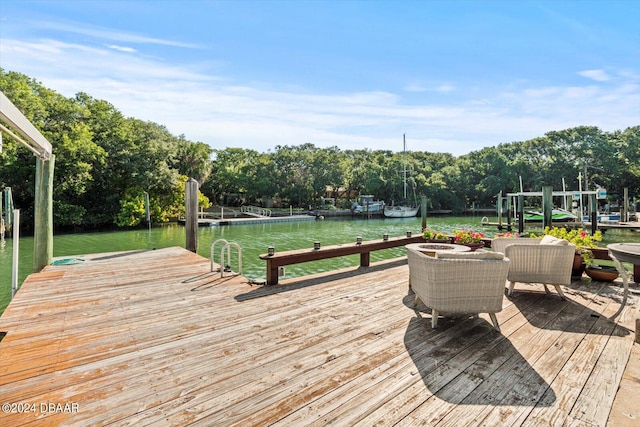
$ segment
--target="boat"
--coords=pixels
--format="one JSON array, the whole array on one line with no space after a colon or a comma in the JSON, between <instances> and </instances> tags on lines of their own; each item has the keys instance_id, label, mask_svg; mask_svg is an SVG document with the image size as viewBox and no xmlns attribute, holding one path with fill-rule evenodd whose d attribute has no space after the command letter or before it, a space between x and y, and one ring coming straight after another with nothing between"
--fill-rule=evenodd
<instances>
[{"instance_id":1,"label":"boat","mask_svg":"<svg viewBox=\"0 0 640 427\"><path fill-rule=\"evenodd\" d=\"M400 218L415 217L419 211L419 207L403 206L385 206L384 211L384 216L388 218Z\"/></svg>"},{"instance_id":2,"label":"boat","mask_svg":"<svg viewBox=\"0 0 640 427\"><path fill-rule=\"evenodd\" d=\"M385 202L378 200L374 200L374 195L360 195L357 202L352 205L352 212L359 214L381 214L385 206Z\"/></svg>"},{"instance_id":3,"label":"boat","mask_svg":"<svg viewBox=\"0 0 640 427\"><path fill-rule=\"evenodd\" d=\"M621 221L621 217L620 213L612 213L608 214L602 213L597 213L596 218L597 223L610 224L616 224ZM591 215L583 215L583 222L591 222Z\"/></svg>"},{"instance_id":4,"label":"boat","mask_svg":"<svg viewBox=\"0 0 640 427\"><path fill-rule=\"evenodd\" d=\"M419 210L419 206L398 205L392 204L384 207L384 216L388 218L402 218L415 217ZM407 201L407 183L406 160L405 162L404 157L406 154L406 145L405 134L403 134L403 156L404 191L404 200Z\"/></svg>"},{"instance_id":5,"label":"boat","mask_svg":"<svg viewBox=\"0 0 640 427\"><path fill-rule=\"evenodd\" d=\"M562 209L558 208L552 210L552 222L570 222L578 220L578 216L569 211ZM542 222L544 217L542 210L525 210L524 215L524 220L528 222Z\"/></svg>"}]
</instances>

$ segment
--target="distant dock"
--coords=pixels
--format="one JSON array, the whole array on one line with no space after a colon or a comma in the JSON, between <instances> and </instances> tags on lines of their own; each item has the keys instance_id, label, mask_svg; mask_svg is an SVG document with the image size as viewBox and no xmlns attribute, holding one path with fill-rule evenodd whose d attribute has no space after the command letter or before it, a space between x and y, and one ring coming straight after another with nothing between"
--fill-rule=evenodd
<instances>
[{"instance_id":1,"label":"distant dock","mask_svg":"<svg viewBox=\"0 0 640 427\"><path fill-rule=\"evenodd\" d=\"M268 223L298 222L303 221L312 221L316 220L316 216L306 215L292 215L288 216L268 217L236 217L215 219L209 218L198 218L198 226L214 226L237 225L244 225ZM185 223L184 219L179 219L177 223L184 224Z\"/></svg>"}]
</instances>

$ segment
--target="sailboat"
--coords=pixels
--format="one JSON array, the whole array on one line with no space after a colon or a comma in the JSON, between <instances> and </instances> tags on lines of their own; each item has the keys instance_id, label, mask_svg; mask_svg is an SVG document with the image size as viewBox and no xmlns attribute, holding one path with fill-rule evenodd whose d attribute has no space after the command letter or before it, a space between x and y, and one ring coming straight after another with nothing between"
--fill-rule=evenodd
<instances>
[{"instance_id":1,"label":"sailboat","mask_svg":"<svg viewBox=\"0 0 640 427\"><path fill-rule=\"evenodd\" d=\"M419 207L415 206L399 205L385 205L383 213L385 217L390 218L400 218L415 217L419 211ZM406 158L406 143L405 134L403 134L403 163L404 185L404 200L407 201L407 183Z\"/></svg>"}]
</instances>

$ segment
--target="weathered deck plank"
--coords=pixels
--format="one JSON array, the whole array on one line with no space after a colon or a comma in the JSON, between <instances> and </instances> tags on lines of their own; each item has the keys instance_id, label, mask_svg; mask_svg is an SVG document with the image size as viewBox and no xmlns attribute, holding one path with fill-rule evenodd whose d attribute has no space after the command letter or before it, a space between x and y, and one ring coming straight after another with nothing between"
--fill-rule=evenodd
<instances>
[{"instance_id":1,"label":"weathered deck plank","mask_svg":"<svg viewBox=\"0 0 640 427\"><path fill-rule=\"evenodd\" d=\"M617 285L579 281L565 291L569 301L545 295L542 286L519 286L498 315L502 333L494 332L487 315L441 319L438 330L431 330L429 314L423 305L414 310L408 290L408 270L405 259L290 280L276 287L255 287L239 276L222 278L209 270L209 261L179 248L88 256L83 264L51 267L29 278L0 319L0 331L8 333L0 343L0 401L4 402L29 402L78 403L77 413L44 412L0 414L1 425L296 425L606 425L611 413L617 426L637 421L632 395L639 393L637 360L630 364L634 370L624 372L631 356L638 353L633 334L637 296L632 296L626 309L615 322L606 318L618 308L622 289Z\"/></svg>"}]
</instances>

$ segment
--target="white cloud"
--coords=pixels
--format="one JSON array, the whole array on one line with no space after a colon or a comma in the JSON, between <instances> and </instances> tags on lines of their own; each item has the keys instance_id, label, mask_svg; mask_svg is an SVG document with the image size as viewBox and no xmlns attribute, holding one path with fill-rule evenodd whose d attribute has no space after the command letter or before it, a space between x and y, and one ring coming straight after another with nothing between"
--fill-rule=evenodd
<instances>
[{"instance_id":1,"label":"white cloud","mask_svg":"<svg viewBox=\"0 0 640 427\"><path fill-rule=\"evenodd\" d=\"M611 76L608 75L604 70L598 69L595 69L591 70L584 70L577 73L582 76L599 82L603 82L611 80Z\"/></svg>"},{"instance_id":2,"label":"white cloud","mask_svg":"<svg viewBox=\"0 0 640 427\"><path fill-rule=\"evenodd\" d=\"M456 88L454 85L447 83L436 86L427 86L417 83L413 83L404 87L404 91L411 92L434 92L445 93L454 91Z\"/></svg>"},{"instance_id":3,"label":"white cloud","mask_svg":"<svg viewBox=\"0 0 640 427\"><path fill-rule=\"evenodd\" d=\"M133 48L129 47L125 47L116 45L107 45L107 47L111 49L116 50L123 52L129 53L133 53L137 52L137 50Z\"/></svg>"},{"instance_id":4,"label":"white cloud","mask_svg":"<svg viewBox=\"0 0 640 427\"><path fill-rule=\"evenodd\" d=\"M132 43L143 44L149 44L178 47L194 49L201 48L201 46L191 43L187 43L145 36L124 31L119 31L98 27L91 27L80 23L66 24L55 22L42 21L33 23L34 27L43 29L92 37L102 40L109 40Z\"/></svg>"},{"instance_id":5,"label":"white cloud","mask_svg":"<svg viewBox=\"0 0 640 427\"><path fill-rule=\"evenodd\" d=\"M546 132L581 125L593 125L609 131L637 125L640 108L640 89L637 76L628 71L625 79L621 74L605 89L598 86L556 86L536 87L530 82L505 82L503 87L469 91L468 98L435 102L428 96L420 99L420 92L415 92L409 106L400 94L378 91L330 93L315 93L309 88L276 87L273 83L254 85L210 73L213 62L172 65L117 45L99 47L49 40L30 42L3 39L0 48L3 68L7 71L18 71L36 79L46 86L69 97L81 91L111 103L126 116L163 124L175 135L184 134L187 139L205 142L216 148L241 147L264 152L278 145L294 145L309 142L322 147L337 146L343 149L380 149L401 151L401 135L406 132L408 149L444 152L460 155L484 147L541 136ZM422 89L430 91L466 93L464 89L449 83ZM602 78L606 73L590 70L588 76Z\"/></svg>"}]
</instances>

